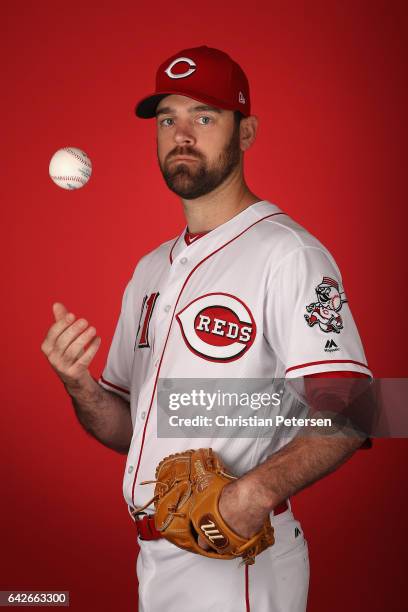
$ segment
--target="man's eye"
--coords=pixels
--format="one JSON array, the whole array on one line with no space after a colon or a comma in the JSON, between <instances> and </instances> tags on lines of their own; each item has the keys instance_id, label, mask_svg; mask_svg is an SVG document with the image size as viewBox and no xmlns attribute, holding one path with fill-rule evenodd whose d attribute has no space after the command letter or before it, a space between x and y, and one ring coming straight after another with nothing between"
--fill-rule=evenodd
<instances>
[{"instance_id":1,"label":"man's eye","mask_svg":"<svg viewBox=\"0 0 408 612\"><path fill-rule=\"evenodd\" d=\"M207 125L211 122L211 118L208 116L201 116L200 118L199 116L199 120L202 124L203 125Z\"/></svg>"},{"instance_id":2,"label":"man's eye","mask_svg":"<svg viewBox=\"0 0 408 612\"><path fill-rule=\"evenodd\" d=\"M174 120L170 118L166 118L160 121L160 125L162 125L166 127L172 124L169 123L165 123L167 122L171 122Z\"/></svg>"}]
</instances>

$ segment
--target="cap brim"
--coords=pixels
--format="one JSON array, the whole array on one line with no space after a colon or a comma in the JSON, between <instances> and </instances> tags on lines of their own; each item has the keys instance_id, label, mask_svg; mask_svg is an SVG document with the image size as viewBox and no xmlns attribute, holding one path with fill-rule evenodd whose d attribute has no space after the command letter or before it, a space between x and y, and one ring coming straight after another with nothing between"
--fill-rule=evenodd
<instances>
[{"instance_id":1,"label":"cap brim","mask_svg":"<svg viewBox=\"0 0 408 612\"><path fill-rule=\"evenodd\" d=\"M161 100L165 97L171 94L165 93L159 94L154 94L147 97L138 102L136 106L135 111L136 115L141 118L153 118L156 114L156 110L157 106Z\"/></svg>"},{"instance_id":2,"label":"cap brim","mask_svg":"<svg viewBox=\"0 0 408 612\"><path fill-rule=\"evenodd\" d=\"M139 101L135 109L136 115L141 118L152 118L156 116L156 110L157 106L162 99L169 95L180 95L190 97L195 100L227 110L237 110L235 106L230 106L215 99L215 98L194 92L172 90L174 91L161 92L157 92ZM244 111L240 111L246 116L249 116Z\"/></svg>"}]
</instances>

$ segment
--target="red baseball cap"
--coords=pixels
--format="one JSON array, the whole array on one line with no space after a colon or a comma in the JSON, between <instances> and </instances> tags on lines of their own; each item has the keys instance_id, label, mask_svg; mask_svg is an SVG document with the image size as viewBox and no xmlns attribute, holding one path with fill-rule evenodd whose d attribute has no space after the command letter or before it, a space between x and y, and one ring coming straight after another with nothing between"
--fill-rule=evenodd
<instances>
[{"instance_id":1,"label":"red baseball cap","mask_svg":"<svg viewBox=\"0 0 408 612\"><path fill-rule=\"evenodd\" d=\"M201 46L194 48L181 50L167 59L159 66L156 76L156 88L155 92L139 101L135 110L137 116L143 118L151 118L155 117L157 106L161 99L171 94L183 95L210 105L224 109L240 111L244 116L250 116L250 103L249 86L247 78L240 66L226 53L217 49L206 46Z\"/></svg>"}]
</instances>

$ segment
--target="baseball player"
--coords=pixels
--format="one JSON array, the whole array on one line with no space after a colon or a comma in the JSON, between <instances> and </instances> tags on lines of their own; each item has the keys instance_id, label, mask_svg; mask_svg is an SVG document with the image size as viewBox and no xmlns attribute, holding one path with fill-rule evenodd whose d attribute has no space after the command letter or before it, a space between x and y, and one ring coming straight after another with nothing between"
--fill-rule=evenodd
<instances>
[{"instance_id":1,"label":"baseball player","mask_svg":"<svg viewBox=\"0 0 408 612\"><path fill-rule=\"evenodd\" d=\"M336 469L362 445L359 438L298 437L282 439L273 429L269 437L163 438L157 435L157 391L159 379L301 379L308 382L314 377L371 377L362 344L345 295L338 266L325 246L277 206L254 194L246 184L243 172L243 156L255 141L259 122L251 112L249 85L242 68L224 52L205 46L180 51L166 60L158 67L155 92L137 103L136 116L156 120L158 162L166 185L181 199L187 224L180 234L140 259L124 291L121 310L105 368L97 383L88 370L101 341L93 327L58 303L53 306L55 319L41 347L69 392L82 427L104 444L127 456L122 492L138 533L140 549L137 562L140 612L250 612L300 612L306 609L309 575L308 546L300 524L292 512L291 496ZM164 457L193 448L212 448L238 477L223 488L217 509L225 523L244 539L253 537L269 517L276 542L257 556L254 565L241 564L239 559L223 560L189 552L168 541L155 522L154 488L155 468ZM204 553L210 549L212 541L204 527L197 540ZM291 407L282 402L279 410L284 416Z\"/></svg>"}]
</instances>

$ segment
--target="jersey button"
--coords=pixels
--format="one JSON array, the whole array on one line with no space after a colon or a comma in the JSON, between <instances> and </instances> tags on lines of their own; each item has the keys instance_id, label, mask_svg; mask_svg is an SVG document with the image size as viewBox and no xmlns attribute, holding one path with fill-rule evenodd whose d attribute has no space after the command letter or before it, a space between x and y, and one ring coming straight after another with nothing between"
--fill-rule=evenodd
<instances>
[{"instance_id":1,"label":"jersey button","mask_svg":"<svg viewBox=\"0 0 408 612\"><path fill-rule=\"evenodd\" d=\"M167 313L170 311L171 307L171 305L167 305L164 307L164 311Z\"/></svg>"},{"instance_id":2,"label":"jersey button","mask_svg":"<svg viewBox=\"0 0 408 612\"><path fill-rule=\"evenodd\" d=\"M144 410L141 414L141 419L144 420L146 416L146 412Z\"/></svg>"},{"instance_id":3,"label":"jersey button","mask_svg":"<svg viewBox=\"0 0 408 612\"><path fill-rule=\"evenodd\" d=\"M128 472L130 475L133 471L133 469L134 469L132 465L130 467L129 465Z\"/></svg>"},{"instance_id":4,"label":"jersey button","mask_svg":"<svg viewBox=\"0 0 408 612\"><path fill-rule=\"evenodd\" d=\"M184 257L180 259L180 263L184 265L185 264L189 261L188 260L186 257Z\"/></svg>"}]
</instances>

